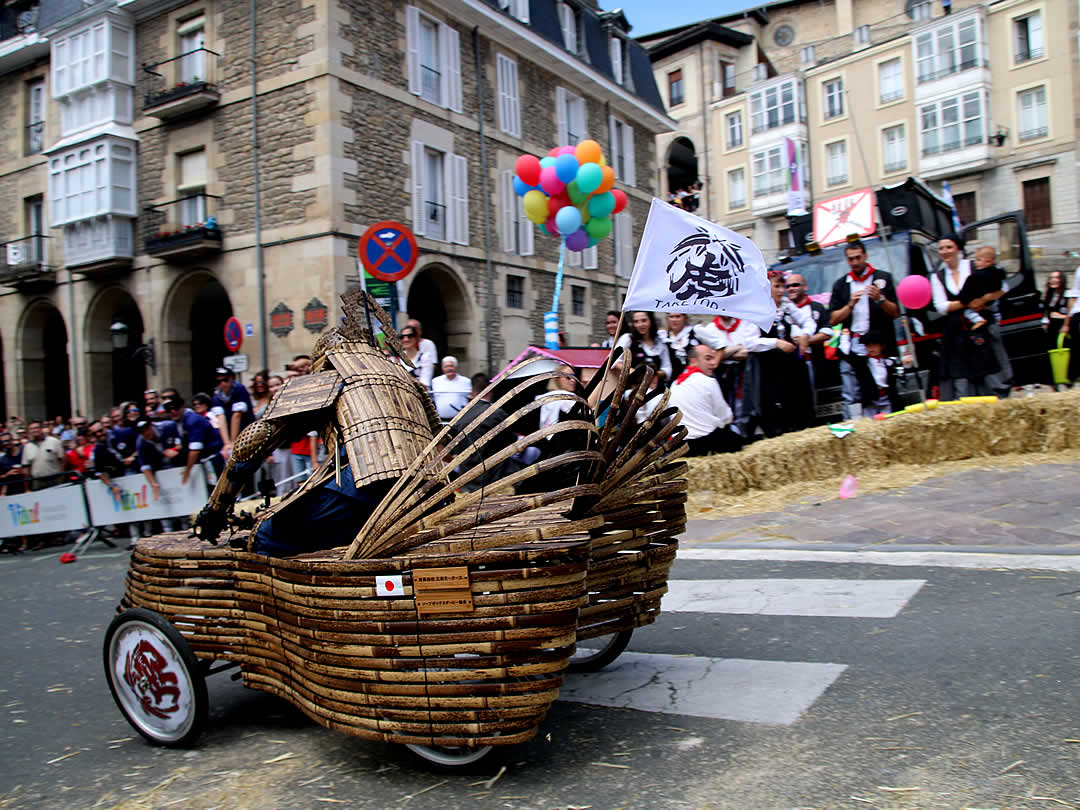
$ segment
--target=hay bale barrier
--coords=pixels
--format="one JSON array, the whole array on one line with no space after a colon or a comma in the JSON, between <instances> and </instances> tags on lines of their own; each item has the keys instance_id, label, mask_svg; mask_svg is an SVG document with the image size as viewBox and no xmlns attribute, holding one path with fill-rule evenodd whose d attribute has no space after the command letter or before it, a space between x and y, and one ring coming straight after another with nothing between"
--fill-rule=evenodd
<instances>
[{"instance_id":1,"label":"hay bale barrier","mask_svg":"<svg viewBox=\"0 0 1080 810\"><path fill-rule=\"evenodd\" d=\"M752 492L769 492L801 483L821 482L847 475L858 476L892 467L920 465L930 468L941 463L971 459L989 459L1006 455L1052 453L1080 449L1080 390L984 403L943 404L931 411L899 415L884 421L864 419L855 421L855 432L844 438L836 438L825 425L757 442L738 453L689 459L688 483L691 492L737 496Z\"/></svg>"}]
</instances>

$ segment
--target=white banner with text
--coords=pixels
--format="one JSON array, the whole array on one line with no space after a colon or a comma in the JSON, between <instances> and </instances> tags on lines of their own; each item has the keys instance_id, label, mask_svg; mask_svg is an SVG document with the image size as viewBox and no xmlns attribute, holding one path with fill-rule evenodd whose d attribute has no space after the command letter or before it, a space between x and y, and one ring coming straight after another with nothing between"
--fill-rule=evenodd
<instances>
[{"instance_id":1,"label":"white banner with text","mask_svg":"<svg viewBox=\"0 0 1080 810\"><path fill-rule=\"evenodd\" d=\"M0 537L14 537L67 531L85 528L89 525L86 504L81 485L77 483L29 492L23 494L0 497Z\"/></svg>"},{"instance_id":2,"label":"white banner with text","mask_svg":"<svg viewBox=\"0 0 1080 810\"><path fill-rule=\"evenodd\" d=\"M92 525L101 526L191 515L207 503L208 495L206 477L200 466L192 469L187 485L182 484L182 469L167 469L154 473L159 486L156 492L143 474L128 475L112 479L119 487L118 491L112 490L98 479L85 480L86 493Z\"/></svg>"}]
</instances>

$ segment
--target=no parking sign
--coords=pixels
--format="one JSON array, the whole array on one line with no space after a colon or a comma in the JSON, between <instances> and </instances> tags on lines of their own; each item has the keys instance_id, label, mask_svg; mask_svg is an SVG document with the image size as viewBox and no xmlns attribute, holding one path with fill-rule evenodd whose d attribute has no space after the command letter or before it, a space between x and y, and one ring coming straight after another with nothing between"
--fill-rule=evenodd
<instances>
[{"instance_id":1,"label":"no parking sign","mask_svg":"<svg viewBox=\"0 0 1080 810\"><path fill-rule=\"evenodd\" d=\"M241 325L237 318L231 317L225 322L224 329L224 340L226 348L231 352L237 352L243 343L243 333Z\"/></svg>"},{"instance_id":2,"label":"no parking sign","mask_svg":"<svg viewBox=\"0 0 1080 810\"><path fill-rule=\"evenodd\" d=\"M371 276L381 281L396 282L407 276L415 266L418 256L418 250L414 235L404 224L391 221L383 221L371 225L361 237L358 244L358 256L364 267Z\"/></svg>"}]
</instances>

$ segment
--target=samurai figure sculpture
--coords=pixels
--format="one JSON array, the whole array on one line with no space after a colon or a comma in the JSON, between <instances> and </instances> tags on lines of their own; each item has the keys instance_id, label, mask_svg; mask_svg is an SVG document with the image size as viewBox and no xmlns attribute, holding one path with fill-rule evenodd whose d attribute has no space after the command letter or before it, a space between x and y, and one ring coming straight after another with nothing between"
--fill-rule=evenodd
<instances>
[{"instance_id":1,"label":"samurai figure sculpture","mask_svg":"<svg viewBox=\"0 0 1080 810\"><path fill-rule=\"evenodd\" d=\"M255 474L267 457L286 440L317 430L327 447L328 457L293 495L258 513L246 544L249 551L281 557L350 543L359 528L440 428L437 412L428 393L395 357L388 357L374 339L372 318L379 320L389 345L400 356L404 356L387 314L367 292L357 291L343 295L344 323L320 337L313 351L312 374L289 379L268 407L262 419L248 426L235 441L232 454L206 505L195 520L194 534L212 544L231 521L232 506L242 485Z\"/></svg>"}]
</instances>

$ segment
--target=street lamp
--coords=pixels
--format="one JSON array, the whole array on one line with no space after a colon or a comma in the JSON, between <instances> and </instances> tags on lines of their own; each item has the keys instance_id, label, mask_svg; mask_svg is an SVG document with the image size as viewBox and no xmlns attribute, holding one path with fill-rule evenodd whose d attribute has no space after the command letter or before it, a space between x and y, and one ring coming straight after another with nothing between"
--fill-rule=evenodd
<instances>
[{"instance_id":1,"label":"street lamp","mask_svg":"<svg viewBox=\"0 0 1080 810\"><path fill-rule=\"evenodd\" d=\"M127 348L129 340L129 329L127 325L117 319L110 327L110 332L113 349L120 350Z\"/></svg>"}]
</instances>

